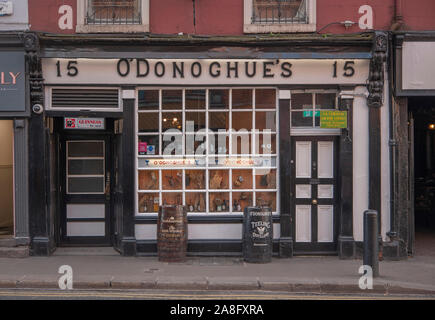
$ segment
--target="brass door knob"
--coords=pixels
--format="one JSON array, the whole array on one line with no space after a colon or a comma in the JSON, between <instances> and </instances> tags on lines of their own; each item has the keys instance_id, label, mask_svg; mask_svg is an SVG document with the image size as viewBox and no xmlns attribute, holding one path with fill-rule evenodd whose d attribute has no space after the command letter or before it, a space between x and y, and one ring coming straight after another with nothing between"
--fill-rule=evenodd
<instances>
[{"instance_id":1,"label":"brass door knob","mask_svg":"<svg viewBox=\"0 0 435 320\"><path fill-rule=\"evenodd\" d=\"M313 199L312 202L313 205L317 205L317 200L315 199Z\"/></svg>"}]
</instances>

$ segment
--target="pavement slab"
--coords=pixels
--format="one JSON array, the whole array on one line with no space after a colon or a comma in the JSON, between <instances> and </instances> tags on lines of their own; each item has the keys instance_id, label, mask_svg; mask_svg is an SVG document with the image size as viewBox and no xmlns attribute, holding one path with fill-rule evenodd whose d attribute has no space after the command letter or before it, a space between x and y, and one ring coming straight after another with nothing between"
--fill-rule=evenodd
<instances>
[{"instance_id":1,"label":"pavement slab","mask_svg":"<svg viewBox=\"0 0 435 320\"><path fill-rule=\"evenodd\" d=\"M289 259L274 258L270 264L251 264L244 262L241 258L227 257L191 257L182 263L167 263L158 261L157 257L125 257L114 255L108 250L106 255L93 255L90 249L85 256L62 254L46 257L30 257L22 259L10 258L0 258L0 288L39 288L56 289L60 278L59 267L63 265L71 265L73 272L73 289L123 289L188 290L213 290L242 291L257 290L321 294L326 293L337 294L341 293L362 294L367 293L358 286L361 275L357 272L362 264L362 260L341 260L337 257L296 257ZM384 295L393 294L428 294L435 295L435 256L419 256L401 261L380 261L380 277L373 279L374 287L370 292Z\"/></svg>"}]
</instances>

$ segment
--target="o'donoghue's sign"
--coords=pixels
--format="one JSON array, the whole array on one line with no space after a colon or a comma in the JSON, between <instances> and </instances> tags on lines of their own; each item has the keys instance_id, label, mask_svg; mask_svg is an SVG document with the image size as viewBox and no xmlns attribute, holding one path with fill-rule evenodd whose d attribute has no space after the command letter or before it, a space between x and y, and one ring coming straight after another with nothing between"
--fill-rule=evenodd
<instances>
[{"instance_id":1,"label":"o'donoghue's sign","mask_svg":"<svg viewBox=\"0 0 435 320\"><path fill-rule=\"evenodd\" d=\"M7 52L0 52L0 112L20 112L25 111L26 92L25 81L25 57L24 52L16 52L11 51Z\"/></svg>"},{"instance_id":2,"label":"o'donoghue's sign","mask_svg":"<svg viewBox=\"0 0 435 320\"><path fill-rule=\"evenodd\" d=\"M42 65L45 84L107 84L120 85L124 84L139 85L229 85L233 84L256 85L299 84L365 84L368 78L369 68L369 59L344 60L340 59L138 59L88 59L84 58L70 59L42 58Z\"/></svg>"}]
</instances>

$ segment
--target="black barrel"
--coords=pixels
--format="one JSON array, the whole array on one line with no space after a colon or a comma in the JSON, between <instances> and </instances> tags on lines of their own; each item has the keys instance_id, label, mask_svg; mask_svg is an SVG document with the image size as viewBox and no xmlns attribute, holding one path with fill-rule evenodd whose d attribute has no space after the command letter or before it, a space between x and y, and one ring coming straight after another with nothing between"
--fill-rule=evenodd
<instances>
[{"instance_id":1,"label":"black barrel","mask_svg":"<svg viewBox=\"0 0 435 320\"><path fill-rule=\"evenodd\" d=\"M245 207L244 212L243 235L243 254L245 262L256 263L266 263L271 262L272 258L273 230L272 212L270 207Z\"/></svg>"},{"instance_id":2,"label":"black barrel","mask_svg":"<svg viewBox=\"0 0 435 320\"><path fill-rule=\"evenodd\" d=\"M170 262L181 262L186 260L188 224L187 221L187 211L185 207L180 205L164 205L159 207L159 211L157 225L157 241L158 257L159 261Z\"/></svg>"}]
</instances>

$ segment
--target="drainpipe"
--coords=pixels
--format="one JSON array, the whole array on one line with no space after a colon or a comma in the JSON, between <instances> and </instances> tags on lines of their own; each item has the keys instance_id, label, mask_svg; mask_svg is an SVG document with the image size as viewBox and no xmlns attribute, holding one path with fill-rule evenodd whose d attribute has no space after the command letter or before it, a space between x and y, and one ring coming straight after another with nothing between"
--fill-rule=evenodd
<instances>
[{"instance_id":1,"label":"drainpipe","mask_svg":"<svg viewBox=\"0 0 435 320\"><path fill-rule=\"evenodd\" d=\"M391 26L391 31L395 31L399 30L403 27L404 23L403 16L403 0L395 0L394 3L394 15L393 22Z\"/></svg>"}]
</instances>

